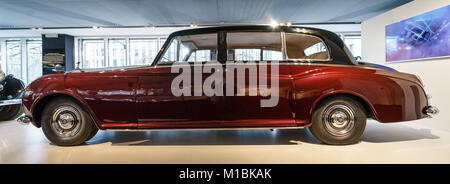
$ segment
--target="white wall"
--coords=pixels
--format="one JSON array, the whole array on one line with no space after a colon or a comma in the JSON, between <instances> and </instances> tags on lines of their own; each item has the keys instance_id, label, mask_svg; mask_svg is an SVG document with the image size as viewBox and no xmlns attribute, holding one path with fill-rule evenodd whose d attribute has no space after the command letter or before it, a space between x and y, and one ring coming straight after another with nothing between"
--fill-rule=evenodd
<instances>
[{"instance_id":1,"label":"white wall","mask_svg":"<svg viewBox=\"0 0 450 184\"><path fill-rule=\"evenodd\" d=\"M432 126L450 131L450 58L432 59L426 59L412 62L392 63L386 63L385 40L385 26L414 16L436 9L446 6L450 4L450 0L414 0L414 1L389 11L383 14L363 22L362 23L362 57L364 61L385 65L403 72L420 75L424 83L426 92L432 96L431 104L437 106L440 110L440 114L431 120L422 120L422 123L429 123L429 126Z\"/></svg>"}]
</instances>

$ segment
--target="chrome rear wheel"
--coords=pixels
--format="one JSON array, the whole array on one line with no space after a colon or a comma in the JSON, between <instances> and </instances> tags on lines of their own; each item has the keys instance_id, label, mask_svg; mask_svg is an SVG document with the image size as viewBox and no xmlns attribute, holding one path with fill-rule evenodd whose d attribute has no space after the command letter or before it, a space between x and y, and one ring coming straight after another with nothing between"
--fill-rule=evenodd
<instances>
[{"instance_id":1,"label":"chrome rear wheel","mask_svg":"<svg viewBox=\"0 0 450 184\"><path fill-rule=\"evenodd\" d=\"M353 128L354 127L355 119L355 114L353 110L349 107L344 104L335 104L328 107L325 110L322 117L322 122L324 125L326 130L331 134L335 136L343 136L348 135Z\"/></svg>"},{"instance_id":2,"label":"chrome rear wheel","mask_svg":"<svg viewBox=\"0 0 450 184\"><path fill-rule=\"evenodd\" d=\"M358 142L359 139L364 131L367 117L364 107L359 100L353 97L345 96L336 96L328 98L320 102L315 110L314 110L312 118L312 125L308 128L315 137L324 143L335 145L339 145L352 144Z\"/></svg>"}]
</instances>

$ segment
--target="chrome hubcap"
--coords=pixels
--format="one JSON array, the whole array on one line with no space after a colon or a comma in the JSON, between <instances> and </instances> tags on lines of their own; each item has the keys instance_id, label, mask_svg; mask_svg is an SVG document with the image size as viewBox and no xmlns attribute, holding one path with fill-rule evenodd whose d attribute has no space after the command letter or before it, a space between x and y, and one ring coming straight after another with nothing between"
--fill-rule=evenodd
<instances>
[{"instance_id":1,"label":"chrome hubcap","mask_svg":"<svg viewBox=\"0 0 450 184\"><path fill-rule=\"evenodd\" d=\"M52 118L52 127L55 132L59 135L63 137L71 137L75 135L80 130L81 126L81 117L79 112L74 108L70 106L59 106L54 112Z\"/></svg>"},{"instance_id":2,"label":"chrome hubcap","mask_svg":"<svg viewBox=\"0 0 450 184\"><path fill-rule=\"evenodd\" d=\"M62 113L57 121L59 126L64 129L66 130L70 129L74 126L75 122L75 119L72 114L68 113L64 113L63 115Z\"/></svg>"},{"instance_id":3,"label":"chrome hubcap","mask_svg":"<svg viewBox=\"0 0 450 184\"><path fill-rule=\"evenodd\" d=\"M344 136L348 134L353 128L355 119L354 115L354 111L349 107L343 104L335 104L326 108L322 117L322 121L325 126L325 129L331 134L335 136Z\"/></svg>"}]
</instances>

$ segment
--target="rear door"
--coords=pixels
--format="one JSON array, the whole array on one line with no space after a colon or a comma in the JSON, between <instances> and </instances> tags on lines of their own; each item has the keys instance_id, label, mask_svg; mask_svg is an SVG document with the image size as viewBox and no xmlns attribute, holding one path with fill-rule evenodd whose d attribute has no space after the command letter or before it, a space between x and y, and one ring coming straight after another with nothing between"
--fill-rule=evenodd
<instances>
[{"instance_id":1,"label":"rear door","mask_svg":"<svg viewBox=\"0 0 450 184\"><path fill-rule=\"evenodd\" d=\"M268 127L295 126L293 115L294 107L292 103L292 80L290 76L290 70L289 66L282 62L283 58L281 36L281 32L228 32L226 39L228 59L226 66L226 80L225 85L227 92L225 99L225 108L224 126L231 127ZM245 81L245 85L239 85L240 81ZM276 86L274 82L278 83Z\"/></svg>"},{"instance_id":2,"label":"rear door","mask_svg":"<svg viewBox=\"0 0 450 184\"><path fill-rule=\"evenodd\" d=\"M311 80L312 77L321 77L323 66L329 64L331 61L327 47L323 40L316 36L297 33L285 33L286 47L286 59L289 60L293 81L295 112L296 123L301 126L309 123L310 106L304 105L305 104L313 104L315 99L313 96L320 95L317 89L324 87L316 83L316 80Z\"/></svg>"}]
</instances>

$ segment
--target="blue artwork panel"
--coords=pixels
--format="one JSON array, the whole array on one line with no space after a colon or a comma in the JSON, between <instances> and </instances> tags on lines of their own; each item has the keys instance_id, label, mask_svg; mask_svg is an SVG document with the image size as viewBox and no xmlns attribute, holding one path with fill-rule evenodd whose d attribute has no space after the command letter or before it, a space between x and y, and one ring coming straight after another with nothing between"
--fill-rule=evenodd
<instances>
[{"instance_id":1,"label":"blue artwork panel","mask_svg":"<svg viewBox=\"0 0 450 184\"><path fill-rule=\"evenodd\" d=\"M411 18L395 23L386 26L386 61L388 62L410 60L425 58L441 57L446 56L450 56L450 5L437 9Z\"/></svg>"}]
</instances>

